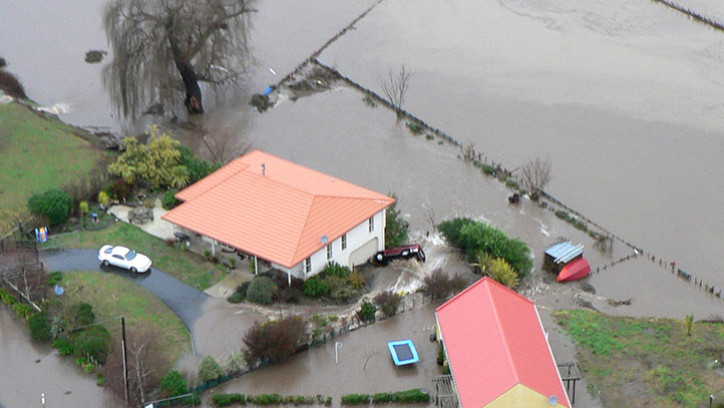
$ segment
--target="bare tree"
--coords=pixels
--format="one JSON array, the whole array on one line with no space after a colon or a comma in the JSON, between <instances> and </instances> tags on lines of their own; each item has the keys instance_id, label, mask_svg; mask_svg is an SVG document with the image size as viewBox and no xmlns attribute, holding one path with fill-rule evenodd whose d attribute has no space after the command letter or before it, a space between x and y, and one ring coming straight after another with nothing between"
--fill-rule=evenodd
<instances>
[{"instance_id":1,"label":"bare tree","mask_svg":"<svg viewBox=\"0 0 724 408\"><path fill-rule=\"evenodd\" d=\"M162 103L173 106L181 91L185 91L184 104L189 114L204 113L199 80L213 85L226 84L237 81L246 68L248 57L248 38L249 15L255 0L112 0L104 10L104 25L113 53L113 60L104 73L104 83L109 89L120 114L125 117L136 117L145 104Z\"/></svg>"},{"instance_id":2,"label":"bare tree","mask_svg":"<svg viewBox=\"0 0 724 408\"><path fill-rule=\"evenodd\" d=\"M196 138L204 145L209 154L212 161L217 162L227 163L233 159L249 152L252 148L252 142L244 139L238 132L233 130L229 127L220 127L222 128L201 129L195 133Z\"/></svg>"},{"instance_id":3,"label":"bare tree","mask_svg":"<svg viewBox=\"0 0 724 408\"><path fill-rule=\"evenodd\" d=\"M543 159L538 158L532 159L529 158L523 166L521 166L522 176L522 181L525 188L529 191L530 197L533 200L538 200L545 187L551 179L551 168L552 166L549 158Z\"/></svg>"},{"instance_id":4,"label":"bare tree","mask_svg":"<svg viewBox=\"0 0 724 408\"><path fill-rule=\"evenodd\" d=\"M404 64L402 64L398 73L396 75L391 69L388 73L388 78L378 77L379 84L388 100L396 112L398 119L402 118L402 107L404 103L406 93L409 87L409 83L413 72L407 70Z\"/></svg>"},{"instance_id":5,"label":"bare tree","mask_svg":"<svg viewBox=\"0 0 724 408\"><path fill-rule=\"evenodd\" d=\"M156 331L146 328L128 329L127 341L128 359L128 374L130 401L132 406L137 406L148 400L149 395L158 387L161 379L170 366L163 354L159 352L158 335ZM125 387L123 371L123 357L120 342L115 342L114 349L103 368L103 373L107 380L107 385L115 395L123 397L125 393Z\"/></svg>"}]
</instances>

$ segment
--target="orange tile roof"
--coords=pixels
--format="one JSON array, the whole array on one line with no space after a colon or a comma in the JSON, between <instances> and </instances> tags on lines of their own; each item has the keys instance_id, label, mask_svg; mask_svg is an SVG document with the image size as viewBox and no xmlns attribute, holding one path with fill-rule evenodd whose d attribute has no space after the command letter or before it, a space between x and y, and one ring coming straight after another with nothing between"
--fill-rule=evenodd
<instances>
[{"instance_id":1,"label":"orange tile roof","mask_svg":"<svg viewBox=\"0 0 724 408\"><path fill-rule=\"evenodd\" d=\"M506 393L518 384L522 384L539 393L546 398L556 395L561 406L571 407L536 309L532 301L486 276L438 308L436 312L444 340L451 369L463 407L484 407Z\"/></svg>"},{"instance_id":2,"label":"orange tile roof","mask_svg":"<svg viewBox=\"0 0 724 408\"><path fill-rule=\"evenodd\" d=\"M184 202L162 217L168 221L236 248L247 253L289 268L299 263L323 247L321 237L326 234L331 242L383 209L394 203L395 199L257 150L236 159L200 181L178 193L176 197Z\"/></svg>"}]
</instances>

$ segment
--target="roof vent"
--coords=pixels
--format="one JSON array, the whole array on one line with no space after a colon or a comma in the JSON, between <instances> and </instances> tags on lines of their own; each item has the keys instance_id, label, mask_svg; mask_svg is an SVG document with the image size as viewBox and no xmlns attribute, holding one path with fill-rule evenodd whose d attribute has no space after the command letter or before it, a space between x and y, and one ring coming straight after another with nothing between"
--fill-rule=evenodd
<instances>
[{"instance_id":1,"label":"roof vent","mask_svg":"<svg viewBox=\"0 0 724 408\"><path fill-rule=\"evenodd\" d=\"M558 404L558 397L555 395L553 395L549 397L549 405L554 406Z\"/></svg>"},{"instance_id":2,"label":"roof vent","mask_svg":"<svg viewBox=\"0 0 724 408\"><path fill-rule=\"evenodd\" d=\"M264 163L261 164L262 171L262 175L265 176L266 176L266 167Z\"/></svg>"}]
</instances>

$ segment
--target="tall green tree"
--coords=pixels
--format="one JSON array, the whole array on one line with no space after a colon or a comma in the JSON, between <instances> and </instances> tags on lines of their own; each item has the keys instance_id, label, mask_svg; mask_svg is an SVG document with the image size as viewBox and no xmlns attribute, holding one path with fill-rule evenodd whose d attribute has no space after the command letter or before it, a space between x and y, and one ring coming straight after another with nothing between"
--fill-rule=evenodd
<instances>
[{"instance_id":1,"label":"tall green tree","mask_svg":"<svg viewBox=\"0 0 724 408\"><path fill-rule=\"evenodd\" d=\"M386 209L385 241L386 248L390 248L397 247L408 242L408 235L409 223L401 217L401 214L397 207L397 197L395 193L390 193L389 196L396 200L395 203L390 206Z\"/></svg>"},{"instance_id":2,"label":"tall green tree","mask_svg":"<svg viewBox=\"0 0 724 408\"><path fill-rule=\"evenodd\" d=\"M183 187L188 180L188 170L179 170L181 155L179 148L180 143L167 134L160 132L157 126L153 126L148 131L149 139L146 145L131 137L123 139L124 151L115 162L108 166L108 170L110 174L121 176L128 183L135 183L146 184L155 189L169 187Z\"/></svg>"}]
</instances>

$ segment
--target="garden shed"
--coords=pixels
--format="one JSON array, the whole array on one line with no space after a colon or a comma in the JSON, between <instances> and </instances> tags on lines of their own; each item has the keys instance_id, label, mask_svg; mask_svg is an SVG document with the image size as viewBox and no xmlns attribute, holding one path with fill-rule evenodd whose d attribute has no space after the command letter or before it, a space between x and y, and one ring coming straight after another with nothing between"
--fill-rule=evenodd
<instances>
[{"instance_id":1,"label":"garden shed","mask_svg":"<svg viewBox=\"0 0 724 408\"><path fill-rule=\"evenodd\" d=\"M544 264L543 268L558 274L568 263L576 259L582 258L584 246L582 244L574 245L569 241L563 241L551 246L545 250Z\"/></svg>"}]
</instances>

